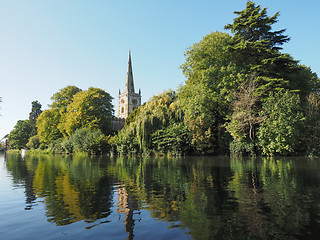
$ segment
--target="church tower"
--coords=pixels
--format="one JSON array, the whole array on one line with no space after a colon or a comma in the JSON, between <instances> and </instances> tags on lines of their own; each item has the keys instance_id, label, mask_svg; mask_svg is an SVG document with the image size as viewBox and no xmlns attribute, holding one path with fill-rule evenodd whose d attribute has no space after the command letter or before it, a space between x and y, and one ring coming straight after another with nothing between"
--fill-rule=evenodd
<instances>
[{"instance_id":1,"label":"church tower","mask_svg":"<svg viewBox=\"0 0 320 240\"><path fill-rule=\"evenodd\" d=\"M118 106L118 113L117 117L120 118L127 118L129 115L133 110L141 105L141 92L139 88L139 93L135 93L133 77L132 65L131 58L131 51L129 51L129 56L127 74L125 89L123 93L119 92L121 91L119 89Z\"/></svg>"}]
</instances>

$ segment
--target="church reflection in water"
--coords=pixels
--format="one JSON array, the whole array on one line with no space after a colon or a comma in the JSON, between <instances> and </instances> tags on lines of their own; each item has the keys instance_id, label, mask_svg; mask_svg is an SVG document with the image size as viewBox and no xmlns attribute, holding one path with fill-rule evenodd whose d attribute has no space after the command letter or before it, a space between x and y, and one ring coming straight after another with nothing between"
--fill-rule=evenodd
<instances>
[{"instance_id":1,"label":"church reflection in water","mask_svg":"<svg viewBox=\"0 0 320 240\"><path fill-rule=\"evenodd\" d=\"M129 196L129 195L124 185L118 185L117 192L118 197L117 200L118 200L117 207L117 213L121 213L124 214L124 218L123 222L124 224L125 230L128 234L128 235L127 239L130 240L134 238L134 231L135 221L140 221L141 219L140 218L134 219L134 214L140 215L139 205L137 200ZM120 214L119 216L119 220L121 218Z\"/></svg>"}]
</instances>

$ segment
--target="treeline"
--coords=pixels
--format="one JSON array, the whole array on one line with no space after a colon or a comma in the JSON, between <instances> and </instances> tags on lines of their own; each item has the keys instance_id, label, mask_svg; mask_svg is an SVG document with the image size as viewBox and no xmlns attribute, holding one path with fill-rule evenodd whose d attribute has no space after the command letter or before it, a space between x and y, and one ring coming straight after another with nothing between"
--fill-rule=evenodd
<instances>
[{"instance_id":1,"label":"treeline","mask_svg":"<svg viewBox=\"0 0 320 240\"><path fill-rule=\"evenodd\" d=\"M285 30L273 30L272 26L278 21L279 12L272 16L267 16L267 9L248 1L244 10L235 12L236 16L232 23L225 26L225 30L230 30L231 34L220 32L212 32L185 51L185 63L180 67L186 78L186 83L176 91L166 91L153 98L130 114L123 129L116 134L112 134L111 123L113 108L110 95L101 89L93 88L83 91L74 86L69 86L54 94L50 108L40 114L36 121L36 135L28 134L29 147L44 149L48 151L71 153L77 151L84 151L94 154L112 151L121 154L201 154L278 155L320 155L320 79L309 67L302 65L290 55L281 52L283 45L291 39L284 34ZM26 144L14 145L13 133L17 128L20 135L23 123L19 123L9 137L10 146L17 147Z\"/></svg>"},{"instance_id":2,"label":"treeline","mask_svg":"<svg viewBox=\"0 0 320 240\"><path fill-rule=\"evenodd\" d=\"M234 12L237 16L232 23L225 26L225 30L230 30L231 34L216 32L207 35L199 42L188 48L185 54L186 60L181 68L187 80L175 93L171 91L156 96L129 117L126 125L113 140L116 150L121 153L138 152L142 153L185 154L214 154L287 155L301 154L306 155L320 155L320 115L319 78L310 68L302 65L290 55L281 52L283 44L289 41L289 37L284 34L285 30L274 31L272 27L277 21L279 12L272 16L267 16L267 9L248 1L245 10Z\"/></svg>"},{"instance_id":3,"label":"treeline","mask_svg":"<svg viewBox=\"0 0 320 240\"><path fill-rule=\"evenodd\" d=\"M28 120L19 120L14 128L9 135L9 148L14 149L21 149L26 147L32 149L39 149L45 152L56 153L66 153L83 152L91 154L101 154L108 153L110 149L108 142L109 136L112 132L112 123L113 111L112 98L110 94L101 89L92 87L84 91L75 86L68 86L55 93L51 99L52 103L49 109L41 112L41 104L36 101L32 103L32 109Z\"/></svg>"}]
</instances>

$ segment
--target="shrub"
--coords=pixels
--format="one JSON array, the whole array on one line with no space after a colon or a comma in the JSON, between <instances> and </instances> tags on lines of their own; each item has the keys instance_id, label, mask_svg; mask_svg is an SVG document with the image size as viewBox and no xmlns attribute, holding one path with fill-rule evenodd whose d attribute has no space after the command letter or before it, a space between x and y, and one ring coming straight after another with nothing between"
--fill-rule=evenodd
<instances>
[{"instance_id":1,"label":"shrub","mask_svg":"<svg viewBox=\"0 0 320 240\"><path fill-rule=\"evenodd\" d=\"M255 155L254 144L251 142L246 142L238 140L233 140L230 144L230 151L231 155L243 156L244 155L251 155L251 156Z\"/></svg>"},{"instance_id":2,"label":"shrub","mask_svg":"<svg viewBox=\"0 0 320 240\"><path fill-rule=\"evenodd\" d=\"M38 149L40 145L40 142L39 137L40 136L36 135L32 137L31 137L26 145L28 148L33 149Z\"/></svg>"},{"instance_id":3,"label":"shrub","mask_svg":"<svg viewBox=\"0 0 320 240\"><path fill-rule=\"evenodd\" d=\"M104 135L100 129L95 130L91 130L87 128L80 128L82 129L77 129L69 138L69 139L63 142L63 146L66 148L71 149L71 145L73 146L73 150L77 152L86 152L90 154L100 154L107 153L110 149L110 147L107 140L108 140L106 136Z\"/></svg>"}]
</instances>

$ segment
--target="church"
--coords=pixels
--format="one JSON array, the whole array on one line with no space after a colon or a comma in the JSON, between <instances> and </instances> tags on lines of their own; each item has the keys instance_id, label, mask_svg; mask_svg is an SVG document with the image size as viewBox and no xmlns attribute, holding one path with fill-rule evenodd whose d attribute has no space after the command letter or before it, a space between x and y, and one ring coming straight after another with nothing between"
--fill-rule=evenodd
<instances>
[{"instance_id":1,"label":"church","mask_svg":"<svg viewBox=\"0 0 320 240\"><path fill-rule=\"evenodd\" d=\"M123 93L119 90L118 103L118 113L117 117L126 119L133 110L141 105L141 92L140 88L138 93L135 92L133 77L132 65L131 56L131 51L129 51L129 56L127 73L125 89Z\"/></svg>"},{"instance_id":2,"label":"church","mask_svg":"<svg viewBox=\"0 0 320 240\"><path fill-rule=\"evenodd\" d=\"M124 126L125 120L134 109L139 107L140 105L141 107L141 92L140 88L138 93L135 92L133 76L132 65L131 55L131 51L129 51L129 57L128 64L126 81L125 88L123 93L122 94L119 88L118 105L118 112L117 117L113 119L113 130L117 131L118 130L119 130Z\"/></svg>"}]
</instances>

